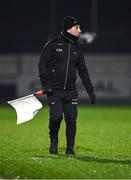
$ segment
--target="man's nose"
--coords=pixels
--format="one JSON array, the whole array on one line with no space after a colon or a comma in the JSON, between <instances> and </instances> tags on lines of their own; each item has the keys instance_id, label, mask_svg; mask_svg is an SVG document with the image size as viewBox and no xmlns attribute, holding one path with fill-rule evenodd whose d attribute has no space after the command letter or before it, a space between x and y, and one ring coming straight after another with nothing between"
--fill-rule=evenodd
<instances>
[{"instance_id":1,"label":"man's nose","mask_svg":"<svg viewBox=\"0 0 131 180\"><path fill-rule=\"evenodd\" d=\"M81 33L81 29L80 28L78 29L79 33Z\"/></svg>"}]
</instances>

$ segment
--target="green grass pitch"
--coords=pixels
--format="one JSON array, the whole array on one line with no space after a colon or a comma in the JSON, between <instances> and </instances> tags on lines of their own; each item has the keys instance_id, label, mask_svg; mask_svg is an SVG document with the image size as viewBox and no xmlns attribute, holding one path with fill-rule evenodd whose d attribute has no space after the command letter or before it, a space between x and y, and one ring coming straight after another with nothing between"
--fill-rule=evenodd
<instances>
[{"instance_id":1,"label":"green grass pitch","mask_svg":"<svg viewBox=\"0 0 131 180\"><path fill-rule=\"evenodd\" d=\"M65 124L63 120L59 134L59 155L50 155L48 152L49 141L48 132L48 108L44 107L34 118L34 119L23 124L16 125L16 114L14 109L10 106L4 107L0 107L0 178L27 179L46 179L50 178L57 179L92 179L96 178L111 179L131 179L131 107L99 106L90 106L79 106L77 125L77 132L75 148L76 156L65 156L65 146L66 142L65 135Z\"/></svg>"}]
</instances>

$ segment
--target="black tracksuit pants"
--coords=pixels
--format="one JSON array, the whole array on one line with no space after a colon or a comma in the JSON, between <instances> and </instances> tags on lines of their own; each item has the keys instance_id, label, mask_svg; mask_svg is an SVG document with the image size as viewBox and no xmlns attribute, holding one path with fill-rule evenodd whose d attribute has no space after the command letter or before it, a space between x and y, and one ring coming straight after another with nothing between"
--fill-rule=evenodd
<instances>
[{"instance_id":1,"label":"black tracksuit pants","mask_svg":"<svg viewBox=\"0 0 131 180\"><path fill-rule=\"evenodd\" d=\"M73 147L75 142L76 128L77 110L77 92L73 90L69 90L63 91L65 90L60 90L58 91L53 93L53 95L49 96L48 97L49 112L50 116L49 123L49 133L51 141L55 141L57 144L58 140L58 134L60 127L61 122L63 118L63 114L66 124L66 133L67 147Z\"/></svg>"}]
</instances>

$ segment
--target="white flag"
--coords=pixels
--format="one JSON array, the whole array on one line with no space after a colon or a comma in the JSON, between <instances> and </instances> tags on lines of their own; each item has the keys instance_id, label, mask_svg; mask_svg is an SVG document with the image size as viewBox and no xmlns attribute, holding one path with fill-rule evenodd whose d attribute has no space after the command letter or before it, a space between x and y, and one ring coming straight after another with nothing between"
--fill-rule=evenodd
<instances>
[{"instance_id":1,"label":"white flag","mask_svg":"<svg viewBox=\"0 0 131 180\"><path fill-rule=\"evenodd\" d=\"M40 109L42 108L42 104L41 103L34 95L35 94L31 94L31 95L26 96L10 101L6 102L15 108L17 115L17 124L20 124L30 120L33 119L33 118L39 110Z\"/></svg>"}]
</instances>

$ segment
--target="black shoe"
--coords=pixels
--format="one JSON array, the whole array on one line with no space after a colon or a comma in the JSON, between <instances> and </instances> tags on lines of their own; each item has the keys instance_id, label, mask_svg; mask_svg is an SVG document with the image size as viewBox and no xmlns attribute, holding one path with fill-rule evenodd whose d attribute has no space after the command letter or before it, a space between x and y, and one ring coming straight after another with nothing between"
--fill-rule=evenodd
<instances>
[{"instance_id":1,"label":"black shoe","mask_svg":"<svg viewBox=\"0 0 131 180\"><path fill-rule=\"evenodd\" d=\"M66 151L66 155L75 155L75 153L73 149L74 148L67 148Z\"/></svg>"},{"instance_id":2,"label":"black shoe","mask_svg":"<svg viewBox=\"0 0 131 180\"><path fill-rule=\"evenodd\" d=\"M50 154L58 154L58 148L56 144L51 143L49 150Z\"/></svg>"}]
</instances>

